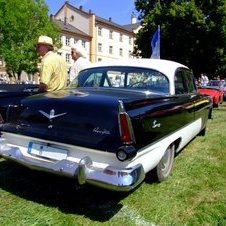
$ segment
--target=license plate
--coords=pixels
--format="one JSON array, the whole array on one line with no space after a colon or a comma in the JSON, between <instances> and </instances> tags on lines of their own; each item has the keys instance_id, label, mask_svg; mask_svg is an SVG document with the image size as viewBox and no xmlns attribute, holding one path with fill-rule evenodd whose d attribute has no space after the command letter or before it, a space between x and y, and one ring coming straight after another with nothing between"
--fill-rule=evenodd
<instances>
[{"instance_id":1,"label":"license plate","mask_svg":"<svg viewBox=\"0 0 226 226\"><path fill-rule=\"evenodd\" d=\"M59 160L66 159L67 155L67 150L66 150L52 146L44 144L41 144L30 142L28 146L28 153L34 155L46 158L55 160Z\"/></svg>"}]
</instances>

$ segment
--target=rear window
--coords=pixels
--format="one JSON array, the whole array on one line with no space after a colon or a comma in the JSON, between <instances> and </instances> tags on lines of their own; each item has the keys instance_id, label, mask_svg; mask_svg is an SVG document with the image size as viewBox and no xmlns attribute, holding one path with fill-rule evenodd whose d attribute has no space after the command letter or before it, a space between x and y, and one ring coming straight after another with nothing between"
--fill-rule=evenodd
<instances>
[{"instance_id":1,"label":"rear window","mask_svg":"<svg viewBox=\"0 0 226 226\"><path fill-rule=\"evenodd\" d=\"M169 94L169 82L167 77L163 74L158 71L149 69L138 68L128 67L102 67L98 68L88 69L81 72L78 77L71 83L70 87L103 87L116 88L135 89L148 90L152 92L159 92Z\"/></svg>"}]
</instances>

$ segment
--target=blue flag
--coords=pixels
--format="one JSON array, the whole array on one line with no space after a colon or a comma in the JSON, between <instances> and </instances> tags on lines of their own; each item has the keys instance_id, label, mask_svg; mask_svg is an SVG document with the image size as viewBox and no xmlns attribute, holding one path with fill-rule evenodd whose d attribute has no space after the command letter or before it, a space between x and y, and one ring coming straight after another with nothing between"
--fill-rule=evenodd
<instances>
[{"instance_id":1,"label":"blue flag","mask_svg":"<svg viewBox=\"0 0 226 226\"><path fill-rule=\"evenodd\" d=\"M160 59L160 26L158 26L158 28L154 34L152 39L151 41L152 53L151 58L154 59Z\"/></svg>"}]
</instances>

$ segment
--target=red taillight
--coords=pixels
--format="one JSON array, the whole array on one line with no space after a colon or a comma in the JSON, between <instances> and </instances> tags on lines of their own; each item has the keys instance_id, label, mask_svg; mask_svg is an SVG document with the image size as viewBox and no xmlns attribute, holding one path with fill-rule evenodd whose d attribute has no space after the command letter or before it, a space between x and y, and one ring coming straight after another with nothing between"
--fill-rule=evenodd
<instances>
[{"instance_id":1,"label":"red taillight","mask_svg":"<svg viewBox=\"0 0 226 226\"><path fill-rule=\"evenodd\" d=\"M124 144L131 144L133 140L132 139L131 133L129 125L128 117L125 113L121 113L119 116L121 136L121 138Z\"/></svg>"}]
</instances>

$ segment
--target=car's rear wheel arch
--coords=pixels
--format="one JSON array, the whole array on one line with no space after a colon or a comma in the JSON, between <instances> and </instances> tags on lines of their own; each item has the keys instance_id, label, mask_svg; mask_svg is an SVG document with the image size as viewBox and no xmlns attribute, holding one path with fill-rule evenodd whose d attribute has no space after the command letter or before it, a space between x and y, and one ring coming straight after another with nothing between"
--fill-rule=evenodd
<instances>
[{"instance_id":1,"label":"car's rear wheel arch","mask_svg":"<svg viewBox=\"0 0 226 226\"><path fill-rule=\"evenodd\" d=\"M174 141L171 145L174 145L175 147L175 155L179 150L178 149L182 139L180 136L179 138Z\"/></svg>"},{"instance_id":2,"label":"car's rear wheel arch","mask_svg":"<svg viewBox=\"0 0 226 226\"><path fill-rule=\"evenodd\" d=\"M147 178L148 180L160 182L167 180L172 170L174 161L175 153L175 147L179 148L178 147L180 142L180 139L177 139L177 140L170 144L166 149L161 159L155 168L148 173Z\"/></svg>"}]
</instances>

